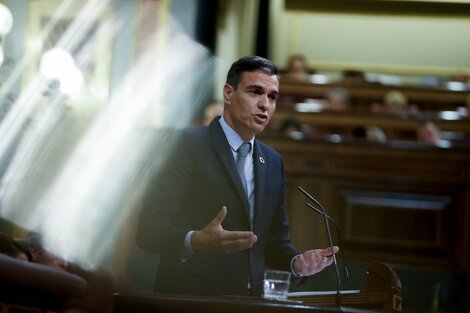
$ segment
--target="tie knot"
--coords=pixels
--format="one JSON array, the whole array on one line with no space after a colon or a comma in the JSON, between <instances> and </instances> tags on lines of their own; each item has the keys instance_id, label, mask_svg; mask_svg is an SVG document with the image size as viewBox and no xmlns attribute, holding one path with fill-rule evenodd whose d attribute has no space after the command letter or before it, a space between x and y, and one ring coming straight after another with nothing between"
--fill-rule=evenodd
<instances>
[{"instance_id":1,"label":"tie knot","mask_svg":"<svg viewBox=\"0 0 470 313\"><path fill-rule=\"evenodd\" d=\"M241 146L239 147L237 151L241 157L246 157L250 151L251 149L251 143L249 142L243 142Z\"/></svg>"}]
</instances>

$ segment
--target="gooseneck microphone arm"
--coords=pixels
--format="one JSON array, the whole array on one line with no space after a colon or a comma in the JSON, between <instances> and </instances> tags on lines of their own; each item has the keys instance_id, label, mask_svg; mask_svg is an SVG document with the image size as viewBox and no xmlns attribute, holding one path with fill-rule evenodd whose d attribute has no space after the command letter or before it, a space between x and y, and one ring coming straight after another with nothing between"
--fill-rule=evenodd
<instances>
[{"instance_id":1,"label":"gooseneck microphone arm","mask_svg":"<svg viewBox=\"0 0 470 313\"><path fill-rule=\"evenodd\" d=\"M328 216L325 210L319 201L318 201L301 187L300 186L296 187L305 195L316 204L317 204L320 209L321 209L324 220L326 226L329 243L332 255L334 265L335 269L337 285L336 296L336 304L341 304L341 292L340 294L341 286L341 280L338 266L336 256L333 250L333 244L330 227L329 226Z\"/></svg>"},{"instance_id":2,"label":"gooseneck microphone arm","mask_svg":"<svg viewBox=\"0 0 470 313\"><path fill-rule=\"evenodd\" d=\"M342 243L341 236L338 225L336 223L328 214L327 216L328 220L333 223L335 227L337 235L338 245L340 246L340 251L341 255L344 265L343 264L346 277L348 278L350 277L348 263L345 256L344 249L341 248L343 246ZM321 210L307 202L306 205L310 208L317 212L318 214L323 215L323 213Z\"/></svg>"}]
</instances>

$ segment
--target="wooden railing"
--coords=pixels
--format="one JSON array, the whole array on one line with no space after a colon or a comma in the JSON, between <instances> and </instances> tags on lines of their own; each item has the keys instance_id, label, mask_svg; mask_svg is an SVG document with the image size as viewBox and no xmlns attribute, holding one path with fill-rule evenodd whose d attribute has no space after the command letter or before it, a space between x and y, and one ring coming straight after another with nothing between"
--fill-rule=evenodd
<instances>
[{"instance_id":1,"label":"wooden railing","mask_svg":"<svg viewBox=\"0 0 470 313\"><path fill-rule=\"evenodd\" d=\"M339 112L335 111L307 112L298 112L292 109L287 109L280 107L272 117L273 124L280 124L288 118L295 118L298 122L316 127L356 127L375 126L389 130L399 130L414 131L425 122L431 121L444 131L460 132L470 134L470 118L461 118L454 120L443 119L438 113L429 113L405 114L376 113L359 110L351 110Z\"/></svg>"}]
</instances>

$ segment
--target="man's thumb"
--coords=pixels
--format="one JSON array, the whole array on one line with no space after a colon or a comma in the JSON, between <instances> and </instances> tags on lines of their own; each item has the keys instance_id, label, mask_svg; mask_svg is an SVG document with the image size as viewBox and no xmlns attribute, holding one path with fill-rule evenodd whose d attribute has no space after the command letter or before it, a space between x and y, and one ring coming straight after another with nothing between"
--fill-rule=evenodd
<instances>
[{"instance_id":1,"label":"man's thumb","mask_svg":"<svg viewBox=\"0 0 470 313\"><path fill-rule=\"evenodd\" d=\"M227 212L227 210L226 206L223 206L222 208L216 216L212 221L212 225L213 224L221 225L226 216Z\"/></svg>"}]
</instances>

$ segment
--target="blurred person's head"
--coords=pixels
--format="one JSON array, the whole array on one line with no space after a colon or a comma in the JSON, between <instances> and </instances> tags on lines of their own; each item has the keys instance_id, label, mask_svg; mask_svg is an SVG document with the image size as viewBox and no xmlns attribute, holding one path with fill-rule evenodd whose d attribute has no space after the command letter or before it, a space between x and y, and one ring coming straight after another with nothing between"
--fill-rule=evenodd
<instances>
[{"instance_id":1,"label":"blurred person's head","mask_svg":"<svg viewBox=\"0 0 470 313\"><path fill-rule=\"evenodd\" d=\"M385 133L381 128L374 126L368 126L366 129L366 137L368 141L373 142L377 142L384 143L387 141L387 137Z\"/></svg>"},{"instance_id":2,"label":"blurred person's head","mask_svg":"<svg viewBox=\"0 0 470 313\"><path fill-rule=\"evenodd\" d=\"M441 132L440 130L434 123L430 122L426 122L418 128L417 133L417 140L420 142L434 144L438 143L441 138Z\"/></svg>"},{"instance_id":3,"label":"blurred person's head","mask_svg":"<svg viewBox=\"0 0 470 313\"><path fill-rule=\"evenodd\" d=\"M299 54L296 54L289 57L287 71L282 75L287 79L292 79L302 81L307 81L312 73L312 71L308 68L305 57L304 56Z\"/></svg>"},{"instance_id":4,"label":"blurred person's head","mask_svg":"<svg viewBox=\"0 0 470 313\"><path fill-rule=\"evenodd\" d=\"M56 268L62 270L66 270L68 263L66 260L56 255L49 251L44 248L42 235L38 233L34 232L30 232L27 239L32 261L37 263Z\"/></svg>"},{"instance_id":5,"label":"blurred person's head","mask_svg":"<svg viewBox=\"0 0 470 313\"><path fill-rule=\"evenodd\" d=\"M290 118L285 119L281 125L280 130L283 135L290 138L299 140L304 138L304 136L301 123L295 118L290 117Z\"/></svg>"},{"instance_id":6,"label":"blurred person's head","mask_svg":"<svg viewBox=\"0 0 470 313\"><path fill-rule=\"evenodd\" d=\"M293 74L309 74L309 72L308 68L306 64L306 60L304 56L299 54L295 54L297 55L293 55L289 58L288 67L288 73Z\"/></svg>"},{"instance_id":7,"label":"blurred person's head","mask_svg":"<svg viewBox=\"0 0 470 313\"><path fill-rule=\"evenodd\" d=\"M326 91L326 98L327 102L325 107L327 110L338 111L343 111L349 108L350 106L350 99L349 94L347 90L343 88L331 88Z\"/></svg>"},{"instance_id":8,"label":"blurred person's head","mask_svg":"<svg viewBox=\"0 0 470 313\"><path fill-rule=\"evenodd\" d=\"M388 112L397 113L403 112L407 108L408 104L408 99L402 92L395 90L387 92L384 96L384 102L387 108Z\"/></svg>"},{"instance_id":9,"label":"blurred person's head","mask_svg":"<svg viewBox=\"0 0 470 313\"><path fill-rule=\"evenodd\" d=\"M358 70L347 69L342 71L342 82L349 85L362 84L366 82L363 72Z\"/></svg>"},{"instance_id":10,"label":"blurred person's head","mask_svg":"<svg viewBox=\"0 0 470 313\"><path fill-rule=\"evenodd\" d=\"M458 73L456 74L451 76L450 81L454 82L458 82L466 84L468 81L468 76L462 73Z\"/></svg>"}]
</instances>

